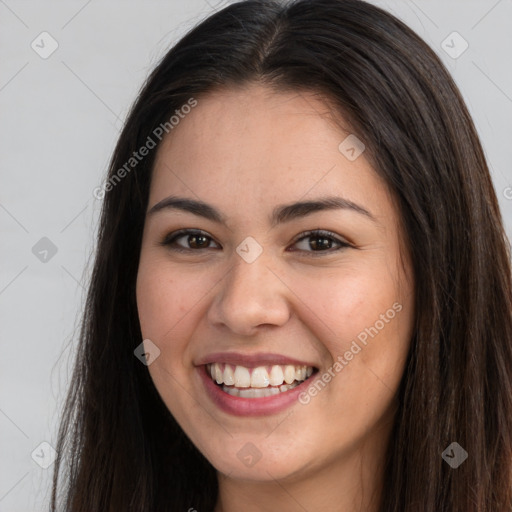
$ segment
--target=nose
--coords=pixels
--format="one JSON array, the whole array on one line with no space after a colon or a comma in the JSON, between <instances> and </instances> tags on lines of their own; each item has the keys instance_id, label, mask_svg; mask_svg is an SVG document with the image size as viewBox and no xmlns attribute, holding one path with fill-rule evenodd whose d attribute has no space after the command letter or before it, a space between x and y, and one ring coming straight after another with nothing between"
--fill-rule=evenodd
<instances>
[{"instance_id":1,"label":"nose","mask_svg":"<svg viewBox=\"0 0 512 512\"><path fill-rule=\"evenodd\" d=\"M220 288L208 312L208 321L217 326L224 326L240 336L249 336L255 334L263 326L284 326L290 317L290 306L289 297L291 293L285 282L268 259L261 255L255 262L247 263L236 255L233 267L219 284Z\"/></svg>"}]
</instances>

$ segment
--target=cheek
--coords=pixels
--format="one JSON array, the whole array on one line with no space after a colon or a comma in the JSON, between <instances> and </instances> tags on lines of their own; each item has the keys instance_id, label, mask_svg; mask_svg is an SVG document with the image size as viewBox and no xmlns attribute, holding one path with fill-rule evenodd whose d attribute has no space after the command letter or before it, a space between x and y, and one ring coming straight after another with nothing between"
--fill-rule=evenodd
<instances>
[{"instance_id":1,"label":"cheek","mask_svg":"<svg viewBox=\"0 0 512 512\"><path fill-rule=\"evenodd\" d=\"M137 306L142 337L150 340L157 345L160 350L159 356L153 363L148 366L148 370L157 389L168 408L172 411L186 409L182 403L183 393L177 392L188 385L186 375L188 370L185 364L187 349L187 322L190 322L193 305L197 300L190 294L184 293L185 279L156 258L142 257L137 277L136 290Z\"/></svg>"},{"instance_id":2,"label":"cheek","mask_svg":"<svg viewBox=\"0 0 512 512\"><path fill-rule=\"evenodd\" d=\"M312 398L318 407L333 425L345 424L346 435L356 437L363 425L372 426L383 416L392 402L402 376L411 336L412 324L412 304L399 295L395 279L388 274L375 271L370 273L340 273L337 279L317 280L314 287L304 282L303 296L308 296L308 304L315 314L314 322L318 330L313 334L321 341L329 355L329 361L323 371L326 387Z\"/></svg>"},{"instance_id":3,"label":"cheek","mask_svg":"<svg viewBox=\"0 0 512 512\"><path fill-rule=\"evenodd\" d=\"M142 334L144 338L148 338L156 341L162 338L164 325L162 325L163 321L166 317L163 312L167 310L167 303L170 297L165 291L173 288L173 284L172 280L168 279L164 272L158 270L142 263L137 276L136 293L137 306Z\"/></svg>"},{"instance_id":4,"label":"cheek","mask_svg":"<svg viewBox=\"0 0 512 512\"><path fill-rule=\"evenodd\" d=\"M397 284L397 275L388 271L389 267L376 261L374 265L367 265L359 269L353 268L334 271L306 279L293 279L298 285L294 290L299 297L307 297L299 314L309 327L314 329L314 336L321 341L324 348L326 366L331 367L341 356L342 366L338 365L333 390L341 387L352 390L358 394L364 390L394 389L401 377L412 333L413 314L410 294L406 288L401 295Z\"/></svg>"},{"instance_id":5,"label":"cheek","mask_svg":"<svg viewBox=\"0 0 512 512\"><path fill-rule=\"evenodd\" d=\"M308 278L295 279L294 291L300 298L307 298L303 303L310 311L309 315L317 326L319 330L317 337L324 342L330 344L330 351L333 355L346 347L359 334L379 320L380 315L385 313L399 299L394 282L387 275L378 275L376 269L370 272L342 271Z\"/></svg>"},{"instance_id":6,"label":"cheek","mask_svg":"<svg viewBox=\"0 0 512 512\"><path fill-rule=\"evenodd\" d=\"M178 274L160 263L142 260L139 268L136 287L137 308L143 337L163 341L168 333L192 308L194 301L192 294L183 293L185 284L177 277Z\"/></svg>"},{"instance_id":7,"label":"cheek","mask_svg":"<svg viewBox=\"0 0 512 512\"><path fill-rule=\"evenodd\" d=\"M167 380L165 373L158 373L158 370L165 369L182 382L192 367L189 342L205 314L205 307L218 279L205 272L187 272L168 263L160 257L151 255L143 256L139 268L136 287L137 307L143 339L149 339L160 348L160 358L148 368L157 384L161 383L161 379ZM169 385L175 385L171 378Z\"/></svg>"}]
</instances>

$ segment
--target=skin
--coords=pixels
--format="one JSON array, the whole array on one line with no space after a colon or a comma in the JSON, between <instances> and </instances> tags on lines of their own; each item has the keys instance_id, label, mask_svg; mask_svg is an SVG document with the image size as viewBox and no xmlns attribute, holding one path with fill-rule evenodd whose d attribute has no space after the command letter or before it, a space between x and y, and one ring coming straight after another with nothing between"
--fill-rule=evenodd
<instances>
[{"instance_id":1,"label":"skin","mask_svg":"<svg viewBox=\"0 0 512 512\"><path fill-rule=\"evenodd\" d=\"M413 283L409 258L401 249L398 213L388 189L363 155L350 162L337 148L349 133L334 122L327 104L318 96L308 92L276 93L256 83L242 88L219 90L198 99L198 104L167 137L159 149L151 184L148 210L171 194L204 201L218 209L226 219L226 225L186 212L168 208L146 216L136 291L142 334L162 351L148 368L158 392L185 432L218 471L219 497L215 512L297 510L376 511L382 488L384 456L396 407L395 395L402 376L412 334L413 316ZM348 363L306 404L296 403L282 412L258 417L238 417L222 411L207 396L195 365L201 356L225 350L248 354L271 352L314 363L322 376L341 357ZM327 196L341 196L368 210L374 219L350 209L327 209L271 227L268 217L275 206ZM343 356L360 333L373 325L397 302L402 309L349 361ZM160 245L168 234L184 228L203 230L209 238L197 240L185 235L174 244L191 250L187 253L173 252L172 247ZM248 235L254 238L264 250L254 262L246 263L235 250ZM306 230L327 229L352 246L339 248L335 238L327 249L317 248L325 236L314 236L295 241ZM236 455L250 441L258 449L261 459L249 468Z\"/></svg>"}]
</instances>

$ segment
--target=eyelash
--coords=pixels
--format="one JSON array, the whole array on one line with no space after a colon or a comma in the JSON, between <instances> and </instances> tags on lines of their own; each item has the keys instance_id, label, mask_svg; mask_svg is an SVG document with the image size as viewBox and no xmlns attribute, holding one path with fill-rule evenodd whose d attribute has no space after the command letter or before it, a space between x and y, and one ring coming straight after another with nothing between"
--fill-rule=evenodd
<instances>
[{"instance_id":1,"label":"eyelash","mask_svg":"<svg viewBox=\"0 0 512 512\"><path fill-rule=\"evenodd\" d=\"M299 234L292 243L295 244L307 238L327 238L332 240L337 243L339 247L337 249L330 248L326 250L312 251L307 251L301 250L301 252L311 253L311 256L316 257L326 253L330 254L339 250L354 246L339 238L332 232L325 230L312 230ZM175 244L177 240L186 236L200 235L213 241L213 238L206 233L200 230L188 229L181 229L166 236L160 245L168 247L172 251L183 253L197 252L203 250L210 249L209 247L196 249L180 247Z\"/></svg>"}]
</instances>

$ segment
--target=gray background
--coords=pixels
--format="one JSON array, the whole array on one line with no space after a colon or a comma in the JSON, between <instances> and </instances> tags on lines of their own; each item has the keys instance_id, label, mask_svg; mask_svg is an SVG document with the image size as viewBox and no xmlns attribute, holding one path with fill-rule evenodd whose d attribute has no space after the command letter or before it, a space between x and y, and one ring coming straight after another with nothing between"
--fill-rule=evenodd
<instances>
[{"instance_id":1,"label":"gray background","mask_svg":"<svg viewBox=\"0 0 512 512\"><path fill-rule=\"evenodd\" d=\"M69 380L79 318L82 307L101 202L93 196L93 190L101 184L112 151L127 111L146 75L170 45L192 25L228 2L211 0L165 1L73 1L47 2L0 0L0 219L1 231L0 304L1 323L0 392L0 512L44 510L48 502L52 466L45 470L39 465L51 462L51 449L43 441L55 446L58 418ZM394 13L420 34L440 55L459 85L477 125L493 175L509 237L512 233L512 28L512 0L445 1L374 1ZM57 50L45 60L39 54L52 48L49 36L38 36L46 30L58 44ZM470 47L456 59L465 44L453 32L458 32ZM31 47L33 40L39 53Z\"/></svg>"}]
</instances>

